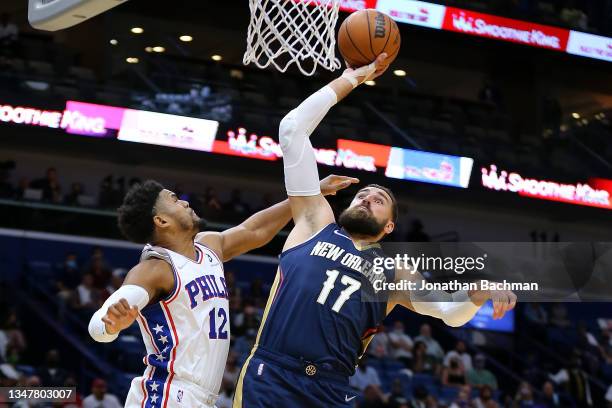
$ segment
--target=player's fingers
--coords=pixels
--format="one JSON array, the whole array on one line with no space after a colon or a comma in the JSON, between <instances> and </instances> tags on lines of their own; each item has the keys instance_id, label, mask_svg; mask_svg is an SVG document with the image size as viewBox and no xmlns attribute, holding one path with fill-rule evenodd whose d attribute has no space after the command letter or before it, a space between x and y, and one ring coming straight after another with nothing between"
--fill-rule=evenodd
<instances>
[{"instance_id":1,"label":"player's fingers","mask_svg":"<svg viewBox=\"0 0 612 408\"><path fill-rule=\"evenodd\" d=\"M105 316L101 319L102 321L110 326L114 326L115 325L114 321Z\"/></svg>"},{"instance_id":2,"label":"player's fingers","mask_svg":"<svg viewBox=\"0 0 612 408\"><path fill-rule=\"evenodd\" d=\"M135 319L138 315L138 310L137 306L133 306L129 309L128 313L131 318Z\"/></svg>"},{"instance_id":3,"label":"player's fingers","mask_svg":"<svg viewBox=\"0 0 612 408\"><path fill-rule=\"evenodd\" d=\"M375 62L377 67L381 66L384 62L388 55L387 53L382 53L377 57Z\"/></svg>"},{"instance_id":4,"label":"player's fingers","mask_svg":"<svg viewBox=\"0 0 612 408\"><path fill-rule=\"evenodd\" d=\"M121 301L119 301L113 305L115 309L119 314L124 315L127 313L128 307L127 309Z\"/></svg>"},{"instance_id":5,"label":"player's fingers","mask_svg":"<svg viewBox=\"0 0 612 408\"><path fill-rule=\"evenodd\" d=\"M130 306L126 299L122 298L119 302L125 309L127 312L130 308Z\"/></svg>"},{"instance_id":6,"label":"player's fingers","mask_svg":"<svg viewBox=\"0 0 612 408\"><path fill-rule=\"evenodd\" d=\"M510 293L510 305L509 310L511 310L515 308L517 301L517 296L515 293L511 292Z\"/></svg>"},{"instance_id":7,"label":"player's fingers","mask_svg":"<svg viewBox=\"0 0 612 408\"><path fill-rule=\"evenodd\" d=\"M115 318L115 319L119 319L122 317L123 313L120 312L117 307L116 304L115 305L111 305L108 309L107 315L108 315Z\"/></svg>"}]
</instances>

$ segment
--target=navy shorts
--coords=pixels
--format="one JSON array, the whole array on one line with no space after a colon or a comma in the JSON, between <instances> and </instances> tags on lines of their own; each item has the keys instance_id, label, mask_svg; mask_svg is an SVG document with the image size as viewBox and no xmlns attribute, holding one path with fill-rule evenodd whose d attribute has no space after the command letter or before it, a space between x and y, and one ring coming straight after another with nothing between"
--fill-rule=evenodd
<instances>
[{"instance_id":1,"label":"navy shorts","mask_svg":"<svg viewBox=\"0 0 612 408\"><path fill-rule=\"evenodd\" d=\"M258 349L252 357L247 361L247 365L242 371L235 394L233 408L312 408L353 407L358 393L349 386L348 377L324 371L313 364L304 363L287 356L279 356L269 352Z\"/></svg>"}]
</instances>

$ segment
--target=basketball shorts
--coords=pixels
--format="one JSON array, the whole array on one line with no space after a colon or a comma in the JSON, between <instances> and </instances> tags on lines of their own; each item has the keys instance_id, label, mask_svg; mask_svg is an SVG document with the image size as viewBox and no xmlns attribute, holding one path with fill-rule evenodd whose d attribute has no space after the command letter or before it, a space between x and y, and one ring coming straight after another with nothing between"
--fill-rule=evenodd
<instances>
[{"instance_id":1,"label":"basketball shorts","mask_svg":"<svg viewBox=\"0 0 612 408\"><path fill-rule=\"evenodd\" d=\"M208 393L193 383L181 381L175 378L171 381L169 386L165 387L165 383L142 377L137 377L132 380L131 385L126 401L125 408L144 408L163 407L167 399L167 408L214 408L217 395Z\"/></svg>"},{"instance_id":2,"label":"basketball shorts","mask_svg":"<svg viewBox=\"0 0 612 408\"><path fill-rule=\"evenodd\" d=\"M239 379L234 397L233 408L276 408L280 407L307 408L353 407L358 394L349 386L348 377L330 372L326 372L316 365L266 351L258 349L247 361Z\"/></svg>"}]
</instances>

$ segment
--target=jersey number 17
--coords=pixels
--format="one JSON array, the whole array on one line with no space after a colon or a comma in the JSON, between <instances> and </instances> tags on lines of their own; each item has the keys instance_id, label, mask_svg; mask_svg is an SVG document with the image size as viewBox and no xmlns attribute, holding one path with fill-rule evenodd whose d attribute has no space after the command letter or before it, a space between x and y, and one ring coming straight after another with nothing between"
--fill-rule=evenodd
<instances>
[{"instance_id":1,"label":"jersey number 17","mask_svg":"<svg viewBox=\"0 0 612 408\"><path fill-rule=\"evenodd\" d=\"M338 312L353 293L357 291L361 286L361 282L346 275L342 275L340 282L347 287L341 291L339 296L334 303L332 307L332 311ZM334 270L327 270L326 273L328 278L324 283L321 291L317 299L318 303L324 305L331 291L334 287L340 271Z\"/></svg>"}]
</instances>

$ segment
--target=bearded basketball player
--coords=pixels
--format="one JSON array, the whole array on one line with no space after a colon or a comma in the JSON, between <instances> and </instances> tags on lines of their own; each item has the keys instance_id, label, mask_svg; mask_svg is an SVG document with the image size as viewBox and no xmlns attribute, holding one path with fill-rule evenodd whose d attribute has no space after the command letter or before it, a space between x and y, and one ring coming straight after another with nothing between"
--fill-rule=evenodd
<instances>
[{"instance_id":1,"label":"bearded basketball player","mask_svg":"<svg viewBox=\"0 0 612 408\"><path fill-rule=\"evenodd\" d=\"M136 243L147 243L142 252L140 263L130 270L121 288L112 294L93 316L89 324L89 333L97 342L110 342L116 339L121 331L138 321L147 353L143 360L146 366L143 376L133 379L125 406L130 408L143 407L214 407L228 354L230 339L228 292L224 275L222 262L268 243L292 217L288 200L254 214L240 225L222 232L199 232L202 221L189 205L157 182L150 180L131 188L118 211L118 224L125 237ZM340 176L330 176L321 182L321 190L331 194L359 180Z\"/></svg>"},{"instance_id":2,"label":"bearded basketball player","mask_svg":"<svg viewBox=\"0 0 612 408\"><path fill-rule=\"evenodd\" d=\"M361 188L336 224L332 210L320 191L315 156L309 137L332 106L345 97L356 87L367 80L382 74L386 55L382 54L373 64L355 70L347 69L342 76L308 98L280 122L279 139L283 154L285 182L295 226L288 236L280 258L280 264L253 350L242 368L233 403L234 408L315 407L325 408L351 406L356 395L349 385L349 378L354 372L359 359L384 318L399 304L418 313L439 318L450 326L460 326L468 322L488 298L493 300L496 319L515 306L516 296L511 292L493 292L485 291L428 293L426 297L417 297L410 291L395 292L385 298L367 302L362 300L367 289L363 283L361 266L382 255L377 242L394 230L397 214L397 205L394 195L388 188L374 184ZM396 269L384 271L386 282L421 279L419 272Z\"/></svg>"}]
</instances>

